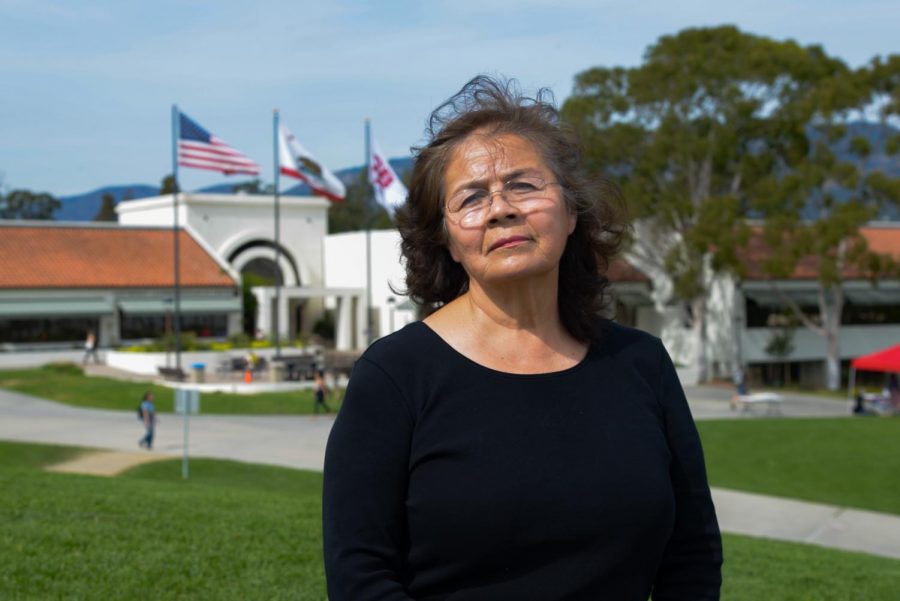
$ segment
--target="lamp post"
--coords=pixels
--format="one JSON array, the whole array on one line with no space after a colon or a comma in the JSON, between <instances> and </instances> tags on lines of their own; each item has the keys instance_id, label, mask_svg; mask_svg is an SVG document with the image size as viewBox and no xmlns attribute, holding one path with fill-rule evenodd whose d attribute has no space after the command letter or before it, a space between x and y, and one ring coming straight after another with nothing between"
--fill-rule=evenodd
<instances>
[{"instance_id":1,"label":"lamp post","mask_svg":"<svg viewBox=\"0 0 900 601\"><path fill-rule=\"evenodd\" d=\"M396 300L394 296L388 296L387 300L389 315L389 333L394 333L394 312Z\"/></svg>"}]
</instances>

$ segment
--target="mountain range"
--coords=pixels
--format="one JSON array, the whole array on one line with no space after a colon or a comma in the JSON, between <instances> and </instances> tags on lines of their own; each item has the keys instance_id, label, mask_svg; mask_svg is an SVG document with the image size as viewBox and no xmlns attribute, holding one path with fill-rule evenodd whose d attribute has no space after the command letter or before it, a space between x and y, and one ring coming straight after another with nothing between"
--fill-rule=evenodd
<instances>
[{"instance_id":1,"label":"mountain range","mask_svg":"<svg viewBox=\"0 0 900 601\"><path fill-rule=\"evenodd\" d=\"M59 197L62 207L54 213L54 219L60 221L92 221L97 214L102 202L103 195L110 194L114 197L116 204L120 202L158 196L160 192L160 187L146 184L122 184L118 185L108 185L85 193ZM235 187L249 180L240 180L209 186L193 191L200 193L231 193ZM347 186L358 180L364 167L357 166L336 171L335 175ZM402 176L412 167L412 159L407 157L388 160L394 171ZM311 189L305 184L301 183L281 192L281 196L300 195L312 195Z\"/></svg>"},{"instance_id":2,"label":"mountain range","mask_svg":"<svg viewBox=\"0 0 900 601\"><path fill-rule=\"evenodd\" d=\"M847 135L831 144L838 160L855 163L857 160L851 151L851 140L856 137L865 137L869 142L872 150L862 165L865 172L880 170L891 178L900 178L900 154L886 154L885 145L887 140L900 135L900 129L867 121L848 124ZM102 196L108 193L113 195L116 203L129 199L139 199L158 195L160 187L144 184L105 186L83 194L60 197L62 207L54 215L55 220L74 221L91 221L100 209ZM364 167L357 166L336 171L335 175L347 186L358 180ZM218 193L231 193L234 187L247 180L219 184L200 189L195 192ZM392 168L401 176L412 168L412 157L389 159ZM881 220L900 220L900 207L883 207L877 218ZM312 192L304 183L282 191L282 195L308 195ZM812 220L817 216L808 210L804 217ZM813 133L814 140L818 137Z\"/></svg>"}]
</instances>

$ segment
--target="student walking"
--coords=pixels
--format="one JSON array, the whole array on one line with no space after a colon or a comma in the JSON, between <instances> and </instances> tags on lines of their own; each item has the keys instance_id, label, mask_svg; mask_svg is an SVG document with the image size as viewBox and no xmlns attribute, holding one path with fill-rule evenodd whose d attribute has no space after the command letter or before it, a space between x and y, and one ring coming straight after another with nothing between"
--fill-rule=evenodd
<instances>
[{"instance_id":1,"label":"student walking","mask_svg":"<svg viewBox=\"0 0 900 601\"><path fill-rule=\"evenodd\" d=\"M93 330L88 330L86 335L85 346L85 353L83 359L83 364L87 364L89 358L93 358L93 362L96 364L100 363L99 357L97 351L97 341L96 336Z\"/></svg>"},{"instance_id":2,"label":"student walking","mask_svg":"<svg viewBox=\"0 0 900 601\"><path fill-rule=\"evenodd\" d=\"M156 411L154 402L155 398L152 392L148 391L144 395L140 407L140 416L143 421L145 428L145 436L139 440L139 446L151 450L155 432L155 427L157 420Z\"/></svg>"},{"instance_id":3,"label":"student walking","mask_svg":"<svg viewBox=\"0 0 900 601\"><path fill-rule=\"evenodd\" d=\"M315 376L315 398L314 413L318 415L320 407L323 408L325 413L329 413L332 411L325 401L325 397L330 394L330 390L325 382L323 370L317 370Z\"/></svg>"}]
</instances>

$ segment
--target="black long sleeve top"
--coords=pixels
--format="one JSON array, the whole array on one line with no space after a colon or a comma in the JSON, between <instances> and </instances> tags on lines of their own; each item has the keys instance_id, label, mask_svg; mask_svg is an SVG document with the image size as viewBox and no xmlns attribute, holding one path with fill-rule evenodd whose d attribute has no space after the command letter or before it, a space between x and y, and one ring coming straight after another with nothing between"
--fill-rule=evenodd
<instances>
[{"instance_id":1,"label":"black long sleeve top","mask_svg":"<svg viewBox=\"0 0 900 601\"><path fill-rule=\"evenodd\" d=\"M582 362L564 371L542 374L510 374L483 367L457 352L426 325L418 321L372 345L356 365L326 449L323 514L325 567L330 601L496 601L611 600L698 601L720 598L721 539L708 487L700 441L674 368L658 338L608 322Z\"/></svg>"}]
</instances>

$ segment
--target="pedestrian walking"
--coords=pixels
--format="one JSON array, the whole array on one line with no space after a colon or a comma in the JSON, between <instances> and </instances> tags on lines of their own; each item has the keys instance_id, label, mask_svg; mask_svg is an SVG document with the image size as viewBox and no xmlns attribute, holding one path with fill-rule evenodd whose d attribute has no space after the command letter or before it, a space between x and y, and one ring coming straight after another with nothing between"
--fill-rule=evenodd
<instances>
[{"instance_id":1,"label":"pedestrian walking","mask_svg":"<svg viewBox=\"0 0 900 601\"><path fill-rule=\"evenodd\" d=\"M145 436L139 440L139 446L151 450L155 432L155 426L157 422L157 416L154 402L155 398L151 391L146 391L139 408L141 418L145 427Z\"/></svg>"},{"instance_id":2,"label":"pedestrian walking","mask_svg":"<svg viewBox=\"0 0 900 601\"><path fill-rule=\"evenodd\" d=\"M314 413L318 414L321 406L325 413L329 413L332 411L325 401L325 397L331 392L324 379L324 370L316 370L314 381L315 383L315 398Z\"/></svg>"},{"instance_id":3,"label":"pedestrian walking","mask_svg":"<svg viewBox=\"0 0 900 601\"><path fill-rule=\"evenodd\" d=\"M100 363L99 357L97 351L97 341L96 336L93 330L88 330L86 335L85 344L85 353L83 359L83 364L87 364L89 358L93 358L93 362L96 364Z\"/></svg>"}]
</instances>

